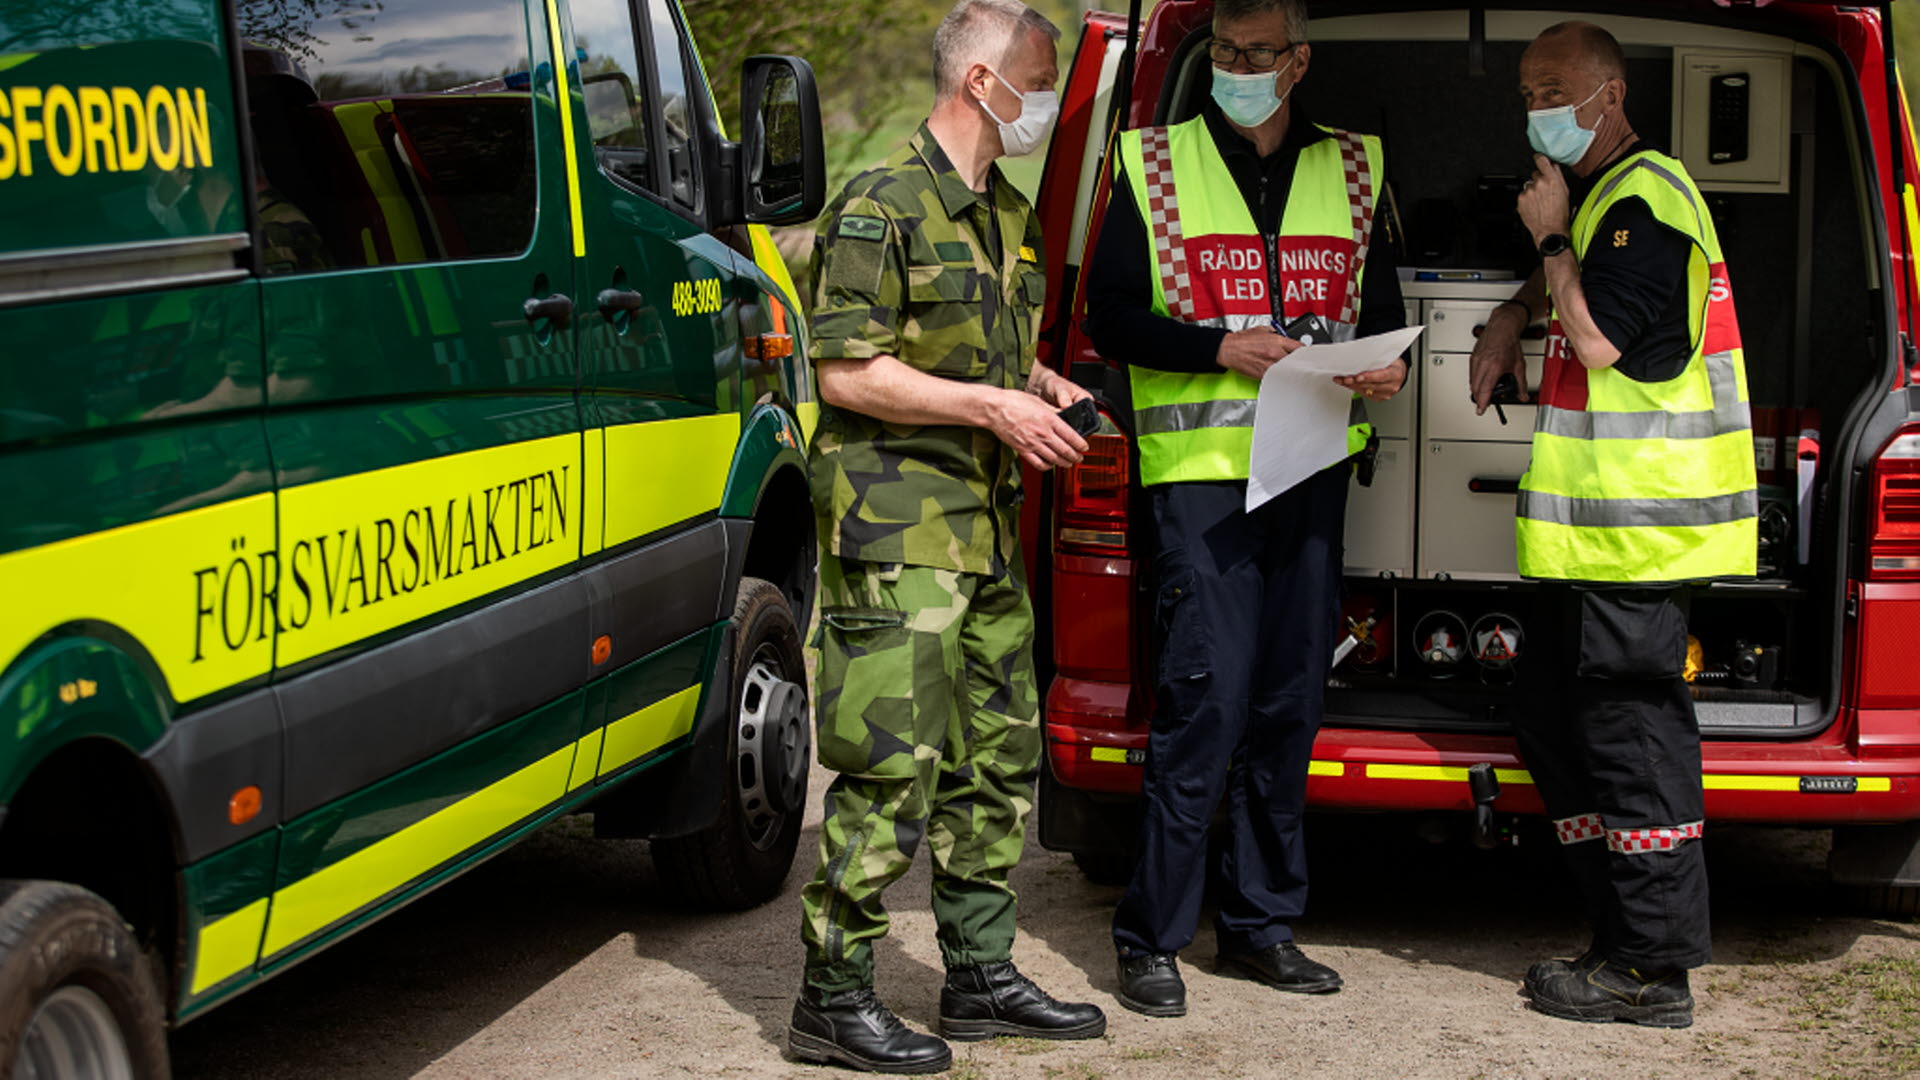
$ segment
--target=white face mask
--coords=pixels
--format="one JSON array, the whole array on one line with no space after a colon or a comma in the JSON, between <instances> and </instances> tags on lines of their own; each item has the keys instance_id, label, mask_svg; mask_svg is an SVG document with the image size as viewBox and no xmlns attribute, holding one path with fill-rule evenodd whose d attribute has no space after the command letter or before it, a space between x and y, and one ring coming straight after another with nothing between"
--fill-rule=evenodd
<instances>
[{"instance_id":1,"label":"white face mask","mask_svg":"<svg viewBox=\"0 0 1920 1080\"><path fill-rule=\"evenodd\" d=\"M1244 129L1257 127L1276 112L1290 95L1292 84L1282 93L1278 87L1278 79L1289 70L1294 60L1290 57L1286 64L1272 71L1237 74L1217 67L1213 69L1212 97L1227 118Z\"/></svg>"},{"instance_id":2,"label":"white face mask","mask_svg":"<svg viewBox=\"0 0 1920 1080\"><path fill-rule=\"evenodd\" d=\"M1004 121L995 115L985 100L977 101L981 108L997 126L1005 155L1017 157L1028 154L1046 140L1057 118L1060 106L1057 93L1051 90L1022 93L996 71L989 66L988 71L1021 102L1021 110L1013 121Z\"/></svg>"}]
</instances>

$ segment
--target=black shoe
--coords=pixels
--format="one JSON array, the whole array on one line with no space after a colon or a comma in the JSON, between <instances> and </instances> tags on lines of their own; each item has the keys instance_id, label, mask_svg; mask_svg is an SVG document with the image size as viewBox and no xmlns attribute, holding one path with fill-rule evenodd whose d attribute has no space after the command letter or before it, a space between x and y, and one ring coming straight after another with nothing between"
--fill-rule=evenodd
<instances>
[{"instance_id":1,"label":"black shoe","mask_svg":"<svg viewBox=\"0 0 1920 1080\"><path fill-rule=\"evenodd\" d=\"M1693 999L1690 994L1687 972L1682 968L1663 972L1644 972L1602 960L1584 970L1570 966L1564 970L1551 972L1530 989L1533 1008L1552 1016L1590 1022L1625 1021L1653 1027L1684 1028L1692 1024Z\"/></svg>"},{"instance_id":2,"label":"black shoe","mask_svg":"<svg viewBox=\"0 0 1920 1080\"><path fill-rule=\"evenodd\" d=\"M1599 965L1604 959L1599 946L1591 946L1580 957L1570 960L1556 958L1531 964L1525 976L1523 986L1526 993L1531 996L1538 987L1554 975L1575 972L1584 973Z\"/></svg>"},{"instance_id":3,"label":"black shoe","mask_svg":"<svg viewBox=\"0 0 1920 1080\"><path fill-rule=\"evenodd\" d=\"M1154 1017L1177 1017L1186 1015L1186 992L1174 954L1140 954L1132 957L1121 956L1118 960L1119 1001L1125 1007L1135 1012Z\"/></svg>"},{"instance_id":4,"label":"black shoe","mask_svg":"<svg viewBox=\"0 0 1920 1080\"><path fill-rule=\"evenodd\" d=\"M950 1067L952 1058L947 1044L942 1039L910 1030L866 988L827 994L807 986L795 1003L788 1033L788 1048L798 1060L837 1063L862 1071L909 1074L940 1072Z\"/></svg>"},{"instance_id":5,"label":"black shoe","mask_svg":"<svg viewBox=\"0 0 1920 1080\"><path fill-rule=\"evenodd\" d=\"M1325 993L1339 990L1343 984L1341 977L1330 968L1306 957L1292 941L1279 943L1254 953L1243 953L1223 950L1218 956L1222 965L1229 965L1279 990L1300 993Z\"/></svg>"},{"instance_id":6,"label":"black shoe","mask_svg":"<svg viewBox=\"0 0 1920 1080\"><path fill-rule=\"evenodd\" d=\"M1063 1040L1098 1038L1106 1031L1106 1017L1096 1005L1058 1002L1007 962L950 969L941 995L940 1022L943 1036L956 1041L977 1041L1001 1034Z\"/></svg>"}]
</instances>

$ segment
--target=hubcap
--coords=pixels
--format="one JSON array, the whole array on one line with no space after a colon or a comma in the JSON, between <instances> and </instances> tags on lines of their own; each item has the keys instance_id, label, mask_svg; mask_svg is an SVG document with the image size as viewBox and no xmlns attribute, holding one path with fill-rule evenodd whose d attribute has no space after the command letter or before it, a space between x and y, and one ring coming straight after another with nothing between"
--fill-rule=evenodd
<instances>
[{"instance_id":1,"label":"hubcap","mask_svg":"<svg viewBox=\"0 0 1920 1080\"><path fill-rule=\"evenodd\" d=\"M771 846L780 831L782 815L801 810L811 755L811 731L807 719L805 688L783 677L779 655L771 645L763 645L753 656L744 676L739 706L737 778L747 837L758 850Z\"/></svg>"},{"instance_id":2,"label":"hubcap","mask_svg":"<svg viewBox=\"0 0 1920 1080\"><path fill-rule=\"evenodd\" d=\"M107 1003L94 992L83 986L66 985L47 998L34 1014L23 1037L14 1076L20 1080L132 1080L133 1072L129 1053L120 1027Z\"/></svg>"}]
</instances>

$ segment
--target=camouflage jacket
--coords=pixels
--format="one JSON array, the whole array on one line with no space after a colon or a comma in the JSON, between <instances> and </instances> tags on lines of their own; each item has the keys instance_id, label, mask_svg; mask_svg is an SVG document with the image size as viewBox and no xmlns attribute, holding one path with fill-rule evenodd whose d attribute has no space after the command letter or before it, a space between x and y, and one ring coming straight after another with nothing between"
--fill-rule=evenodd
<instances>
[{"instance_id":1,"label":"camouflage jacket","mask_svg":"<svg viewBox=\"0 0 1920 1080\"><path fill-rule=\"evenodd\" d=\"M1038 223L1027 200L994 166L987 197L968 189L925 125L883 164L854 178L826 215L816 237L811 269L813 295L810 354L815 360L889 355L937 377L1009 388L1023 387L1030 372L1045 287ZM825 551L850 559L930 566L972 573L995 573L996 555L1010 563L1016 550L1020 477L1018 456L987 429L950 425L895 425L823 402L811 449L814 501Z\"/></svg>"}]
</instances>

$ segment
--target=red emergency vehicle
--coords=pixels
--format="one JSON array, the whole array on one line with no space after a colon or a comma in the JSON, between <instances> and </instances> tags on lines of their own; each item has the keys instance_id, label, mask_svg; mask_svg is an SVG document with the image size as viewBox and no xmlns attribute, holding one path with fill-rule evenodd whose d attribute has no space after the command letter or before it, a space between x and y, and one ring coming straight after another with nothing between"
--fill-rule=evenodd
<instances>
[{"instance_id":1,"label":"red emergency vehicle","mask_svg":"<svg viewBox=\"0 0 1920 1080\"><path fill-rule=\"evenodd\" d=\"M1628 2L1566 7L1469 7L1392 0L1311 6L1312 70L1300 88L1317 123L1383 136L1389 189L1381 204L1398 256L1409 322L1426 325L1405 390L1374 417L1381 443L1373 484L1353 489L1347 525L1347 612L1355 642L1330 672L1327 711L1310 770L1309 802L1322 809L1473 814L1482 841L1542 807L1510 736L1512 666L1524 664L1534 588L1514 573L1513 485L1527 464L1532 407L1475 417L1467 392L1467 360L1484 317L1530 271L1532 252L1512 210L1529 158L1516 82L1519 53L1542 28L1573 16L1601 23L1621 41L1628 59L1628 114L1642 136L1685 161L1713 212L1738 300L1763 497L1758 579L1703 587L1693 598L1691 675L1704 741L1704 785L1711 819L1834 829L1831 871L1883 911L1920 912L1920 368L1916 369L1915 150L1883 8L1812 3ZM1040 355L1097 392L1114 431L1097 436L1081 465L1032 482L1026 517L1030 571L1042 617L1047 761L1041 780L1040 838L1096 877L1120 877L1129 863L1153 698L1150 558L1124 369L1103 359L1083 333L1081 272L1105 210L1114 131L1191 118L1207 99L1209 0L1164 0L1148 16L1089 13L1068 71L1038 204L1048 242L1049 299ZM1541 327L1528 354L1537 381Z\"/></svg>"}]
</instances>

